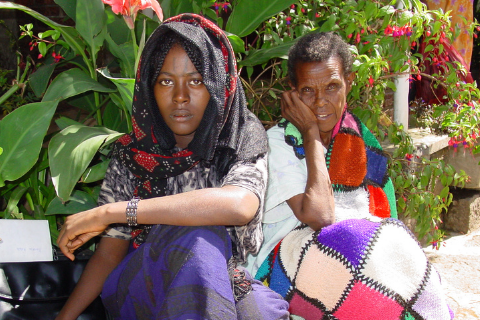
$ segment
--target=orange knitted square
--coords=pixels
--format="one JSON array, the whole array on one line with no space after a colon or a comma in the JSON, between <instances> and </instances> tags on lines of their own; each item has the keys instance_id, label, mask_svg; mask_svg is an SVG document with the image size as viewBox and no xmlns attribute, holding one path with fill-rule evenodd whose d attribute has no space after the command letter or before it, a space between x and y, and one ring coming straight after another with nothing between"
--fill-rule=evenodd
<instances>
[{"instance_id":1,"label":"orange knitted square","mask_svg":"<svg viewBox=\"0 0 480 320\"><path fill-rule=\"evenodd\" d=\"M332 151L330 162L329 173L332 184L339 184L354 187L358 187L363 181L367 171L367 159L364 141L359 137L350 134L340 133L336 135Z\"/></svg>"}]
</instances>

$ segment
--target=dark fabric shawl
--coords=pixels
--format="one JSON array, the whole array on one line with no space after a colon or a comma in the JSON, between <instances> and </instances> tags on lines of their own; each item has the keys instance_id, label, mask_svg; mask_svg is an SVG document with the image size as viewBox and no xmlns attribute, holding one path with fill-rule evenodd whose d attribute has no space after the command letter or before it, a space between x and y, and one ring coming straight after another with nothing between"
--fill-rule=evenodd
<instances>
[{"instance_id":1,"label":"dark fabric shawl","mask_svg":"<svg viewBox=\"0 0 480 320\"><path fill-rule=\"evenodd\" d=\"M201 160L211 161L219 170L221 180L235 161L253 161L267 151L267 141L265 132L260 122L247 108L244 92L237 74L235 55L226 35L218 26L201 16L193 14L183 14L164 21L152 34L145 45L137 72L132 111L133 132L120 138L114 147L114 156L140 180L135 193L142 198L147 198L165 195L166 179L183 173ZM198 48L201 55L201 74L211 97L201 122L191 142L185 150L174 152L175 140L174 135L161 116L154 97L152 85L160 67L155 59L158 54L158 47L172 32L186 39L187 43ZM198 60L195 64L198 69Z\"/></svg>"}]
</instances>

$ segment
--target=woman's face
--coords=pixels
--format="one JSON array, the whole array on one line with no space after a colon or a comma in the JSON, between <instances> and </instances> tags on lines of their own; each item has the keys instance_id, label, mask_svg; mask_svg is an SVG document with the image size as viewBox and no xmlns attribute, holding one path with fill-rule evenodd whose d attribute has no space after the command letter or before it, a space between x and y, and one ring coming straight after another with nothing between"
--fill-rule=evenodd
<instances>
[{"instance_id":1,"label":"woman's face","mask_svg":"<svg viewBox=\"0 0 480 320\"><path fill-rule=\"evenodd\" d=\"M204 84L202 76L196 69L184 49L179 45L174 45L167 54L153 89L155 98L160 112L168 127L173 131L178 147L185 149L192 140L197 129L202 119L210 98L210 94Z\"/></svg>"},{"instance_id":2,"label":"woman's face","mask_svg":"<svg viewBox=\"0 0 480 320\"><path fill-rule=\"evenodd\" d=\"M298 92L301 100L310 108L317 118L317 125L322 136L330 138L333 128L340 119L343 113L346 102L347 95L351 87L351 82L353 79L353 73L344 76L342 61L339 57L332 57L327 60L322 62L299 62L295 66L297 83L294 87Z\"/></svg>"}]
</instances>

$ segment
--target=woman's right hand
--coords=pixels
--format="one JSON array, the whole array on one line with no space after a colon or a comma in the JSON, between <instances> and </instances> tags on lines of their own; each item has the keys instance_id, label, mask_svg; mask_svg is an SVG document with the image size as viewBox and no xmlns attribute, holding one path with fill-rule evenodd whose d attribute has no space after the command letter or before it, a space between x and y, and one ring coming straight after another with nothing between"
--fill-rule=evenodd
<instances>
[{"instance_id":1,"label":"woman's right hand","mask_svg":"<svg viewBox=\"0 0 480 320\"><path fill-rule=\"evenodd\" d=\"M301 100L299 95L296 90L290 90L282 93L281 102L281 108L282 116L289 121L299 130L302 135L304 135L311 129L318 131L317 123L317 119L315 115L309 107Z\"/></svg>"},{"instance_id":2,"label":"woman's right hand","mask_svg":"<svg viewBox=\"0 0 480 320\"><path fill-rule=\"evenodd\" d=\"M57 239L57 244L63 254L71 260L74 260L73 252L92 238L100 234L108 227L111 222L107 221L107 208L109 204L68 216L64 223Z\"/></svg>"}]
</instances>

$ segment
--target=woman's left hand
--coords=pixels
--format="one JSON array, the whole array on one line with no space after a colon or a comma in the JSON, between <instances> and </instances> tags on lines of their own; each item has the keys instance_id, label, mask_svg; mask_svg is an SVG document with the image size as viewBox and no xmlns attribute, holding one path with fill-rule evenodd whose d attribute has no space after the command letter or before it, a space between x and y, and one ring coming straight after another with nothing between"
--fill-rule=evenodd
<instances>
[{"instance_id":1,"label":"woman's left hand","mask_svg":"<svg viewBox=\"0 0 480 320\"><path fill-rule=\"evenodd\" d=\"M68 217L67 218L64 223L57 239L57 244L60 249L69 259L73 261L75 257L74 257L73 252L92 238L100 234L111 224L105 221L106 211L106 206L102 206L96 208L75 214Z\"/></svg>"}]
</instances>

